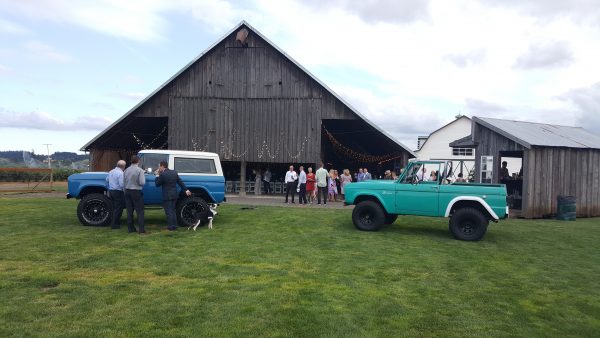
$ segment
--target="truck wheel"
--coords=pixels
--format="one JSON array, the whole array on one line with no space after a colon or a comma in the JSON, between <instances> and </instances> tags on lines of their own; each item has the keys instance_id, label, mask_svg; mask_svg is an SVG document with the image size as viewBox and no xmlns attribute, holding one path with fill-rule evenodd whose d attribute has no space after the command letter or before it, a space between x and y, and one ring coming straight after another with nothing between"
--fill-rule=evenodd
<instances>
[{"instance_id":1,"label":"truck wheel","mask_svg":"<svg viewBox=\"0 0 600 338\"><path fill-rule=\"evenodd\" d=\"M352 217L353 222L356 228L363 231L377 231L381 229L384 224L386 220L384 211L381 206L377 203L373 201L364 201L357 204L353 210Z\"/></svg>"},{"instance_id":2,"label":"truck wheel","mask_svg":"<svg viewBox=\"0 0 600 338\"><path fill-rule=\"evenodd\" d=\"M87 226L105 226L110 225L111 221L113 207L112 202L107 196L99 193L94 193L84 196L79 203L77 209L77 214L81 224Z\"/></svg>"},{"instance_id":3,"label":"truck wheel","mask_svg":"<svg viewBox=\"0 0 600 338\"><path fill-rule=\"evenodd\" d=\"M489 221L483 214L482 212L476 209L467 207L456 210L450 219L449 224L449 230L455 239L469 241L476 241L481 239L486 233Z\"/></svg>"},{"instance_id":4,"label":"truck wheel","mask_svg":"<svg viewBox=\"0 0 600 338\"><path fill-rule=\"evenodd\" d=\"M199 219L204 221L207 217L209 211L209 207L207 203L202 198L196 197L192 197L190 198L185 198L179 201L177 205L177 217L179 225L182 226L189 227L195 225Z\"/></svg>"},{"instance_id":5,"label":"truck wheel","mask_svg":"<svg viewBox=\"0 0 600 338\"><path fill-rule=\"evenodd\" d=\"M388 225L392 224L397 220L398 216L399 215L387 214L386 213L385 220L385 224Z\"/></svg>"}]
</instances>

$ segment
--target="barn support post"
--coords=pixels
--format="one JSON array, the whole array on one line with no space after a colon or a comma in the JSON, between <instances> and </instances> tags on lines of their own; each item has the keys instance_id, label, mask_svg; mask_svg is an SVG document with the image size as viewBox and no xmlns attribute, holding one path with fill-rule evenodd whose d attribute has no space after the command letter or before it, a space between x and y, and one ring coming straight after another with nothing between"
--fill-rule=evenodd
<instances>
[{"instance_id":1,"label":"barn support post","mask_svg":"<svg viewBox=\"0 0 600 338\"><path fill-rule=\"evenodd\" d=\"M242 196L246 196L246 161L244 160L241 161L240 172L240 188L239 195Z\"/></svg>"}]
</instances>

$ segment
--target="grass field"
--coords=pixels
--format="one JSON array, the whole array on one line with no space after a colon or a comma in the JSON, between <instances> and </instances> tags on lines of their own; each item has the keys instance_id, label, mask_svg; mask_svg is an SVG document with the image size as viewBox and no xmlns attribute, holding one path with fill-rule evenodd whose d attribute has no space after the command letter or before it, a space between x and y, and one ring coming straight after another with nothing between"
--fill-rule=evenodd
<instances>
[{"instance_id":1,"label":"grass field","mask_svg":"<svg viewBox=\"0 0 600 338\"><path fill-rule=\"evenodd\" d=\"M127 234L126 229L116 230L80 226L75 215L76 202L72 200L2 198L0 204L0 336L210 336L373 337L377 336L472 337L514 336L531 337L598 337L600 329L600 219L579 219L575 222L510 220L491 225L482 242L462 242L451 239L445 219L402 217L394 224L377 233L356 232L350 221L350 210L337 210L264 207L245 209L235 205L222 205L213 230L165 232L162 210L147 211L148 235Z\"/></svg>"}]
</instances>

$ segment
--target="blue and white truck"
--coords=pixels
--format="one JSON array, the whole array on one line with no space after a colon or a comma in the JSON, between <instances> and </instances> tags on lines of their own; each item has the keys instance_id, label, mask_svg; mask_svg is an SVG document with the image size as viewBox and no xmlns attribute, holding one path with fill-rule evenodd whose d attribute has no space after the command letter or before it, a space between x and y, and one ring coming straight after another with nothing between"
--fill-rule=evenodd
<instances>
[{"instance_id":1,"label":"blue and white truck","mask_svg":"<svg viewBox=\"0 0 600 338\"><path fill-rule=\"evenodd\" d=\"M188 189L192 192L192 196L188 197L176 187L180 193L177 205L177 213L178 221L181 226L190 226L196 223L198 219L204 219L204 215L209 212L208 203L220 203L225 201L225 180L218 154L206 152L183 151L173 150L141 150L138 155L140 159L139 166L145 171L146 181L142 191L145 206L160 206L162 202L161 188L156 186L154 170L158 168L160 161L167 161L169 168L176 170ZM69 176L67 198L75 198L79 200L77 215L81 224L91 226L104 226L110 224L113 210L112 202L108 196L107 172L87 172Z\"/></svg>"}]
</instances>

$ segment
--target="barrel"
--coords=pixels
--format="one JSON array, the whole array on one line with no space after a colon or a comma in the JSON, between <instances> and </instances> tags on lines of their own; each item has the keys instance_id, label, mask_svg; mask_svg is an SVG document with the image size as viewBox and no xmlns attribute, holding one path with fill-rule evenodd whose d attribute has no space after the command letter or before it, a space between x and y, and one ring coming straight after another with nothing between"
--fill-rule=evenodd
<instances>
[{"instance_id":1,"label":"barrel","mask_svg":"<svg viewBox=\"0 0 600 338\"><path fill-rule=\"evenodd\" d=\"M572 196L557 196L557 219L560 220L572 221L576 220L576 197Z\"/></svg>"}]
</instances>

